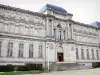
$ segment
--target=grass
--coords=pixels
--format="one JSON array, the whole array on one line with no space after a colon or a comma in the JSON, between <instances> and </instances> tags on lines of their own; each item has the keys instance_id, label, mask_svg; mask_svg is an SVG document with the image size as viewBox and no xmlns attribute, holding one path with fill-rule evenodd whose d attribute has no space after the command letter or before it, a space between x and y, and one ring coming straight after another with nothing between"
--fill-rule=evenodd
<instances>
[{"instance_id":1,"label":"grass","mask_svg":"<svg viewBox=\"0 0 100 75\"><path fill-rule=\"evenodd\" d=\"M12 72L0 72L0 75L10 75L23 74L33 74L32 71L14 71Z\"/></svg>"}]
</instances>

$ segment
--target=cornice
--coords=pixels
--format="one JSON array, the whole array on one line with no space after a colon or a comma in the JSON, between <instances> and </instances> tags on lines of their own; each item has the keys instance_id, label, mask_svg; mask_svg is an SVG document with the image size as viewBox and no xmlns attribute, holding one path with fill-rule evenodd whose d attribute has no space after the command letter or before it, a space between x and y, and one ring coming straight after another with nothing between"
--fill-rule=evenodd
<instances>
[{"instance_id":1,"label":"cornice","mask_svg":"<svg viewBox=\"0 0 100 75\"><path fill-rule=\"evenodd\" d=\"M32 36L28 35L15 34L5 33L1 33L0 36L2 38L10 38L15 39L28 40L41 41L45 41L45 37Z\"/></svg>"},{"instance_id":2,"label":"cornice","mask_svg":"<svg viewBox=\"0 0 100 75\"><path fill-rule=\"evenodd\" d=\"M66 22L70 22L74 24L76 24L82 26L88 27L91 28L100 29L100 27L96 27L91 25L82 23L69 19L65 20L67 19L64 19L58 18L52 15L46 15L46 17L51 17L55 19L56 20L58 20Z\"/></svg>"},{"instance_id":3,"label":"cornice","mask_svg":"<svg viewBox=\"0 0 100 75\"><path fill-rule=\"evenodd\" d=\"M65 21L71 22L75 24L87 27L98 29L99 28L88 24L81 23L70 19L68 19Z\"/></svg>"},{"instance_id":4,"label":"cornice","mask_svg":"<svg viewBox=\"0 0 100 75\"><path fill-rule=\"evenodd\" d=\"M69 13L67 13L66 16L68 15L69 16L73 16L73 14Z\"/></svg>"},{"instance_id":5,"label":"cornice","mask_svg":"<svg viewBox=\"0 0 100 75\"><path fill-rule=\"evenodd\" d=\"M100 29L100 27L91 26L87 24L82 23L69 19L65 20L67 19L61 19L56 17L52 15L48 15L47 13L47 15L40 13L31 11L18 8L7 5L0 4L0 8L13 11L19 12L32 15L36 15L39 16L47 18L45 17L51 17L57 20L60 20L66 22L71 22L75 24L76 24L87 27L98 29ZM67 15L69 15L73 16L73 14L67 13Z\"/></svg>"},{"instance_id":6,"label":"cornice","mask_svg":"<svg viewBox=\"0 0 100 75\"><path fill-rule=\"evenodd\" d=\"M14 7L7 5L0 4L0 8L13 11L18 12L20 12L26 14L35 15L43 17L45 17L45 15L37 12L35 12L28 10L23 9Z\"/></svg>"}]
</instances>

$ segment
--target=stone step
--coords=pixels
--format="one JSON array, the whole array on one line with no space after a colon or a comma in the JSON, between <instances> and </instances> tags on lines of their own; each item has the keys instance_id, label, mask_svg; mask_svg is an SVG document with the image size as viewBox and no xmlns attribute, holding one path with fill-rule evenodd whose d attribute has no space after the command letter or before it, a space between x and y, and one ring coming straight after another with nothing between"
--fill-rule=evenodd
<instances>
[{"instance_id":1,"label":"stone step","mask_svg":"<svg viewBox=\"0 0 100 75\"><path fill-rule=\"evenodd\" d=\"M86 69L90 68L83 65L81 65L77 63L62 63L56 64L58 63L54 63L50 65L50 70L54 70L52 71L56 70L59 71L72 70L85 69Z\"/></svg>"}]
</instances>

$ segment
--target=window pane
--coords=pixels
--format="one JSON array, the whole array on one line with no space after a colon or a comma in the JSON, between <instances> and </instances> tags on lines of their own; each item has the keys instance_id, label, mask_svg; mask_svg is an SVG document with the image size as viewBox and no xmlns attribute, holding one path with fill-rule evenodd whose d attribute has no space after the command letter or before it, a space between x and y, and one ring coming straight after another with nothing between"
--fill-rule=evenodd
<instances>
[{"instance_id":1,"label":"window pane","mask_svg":"<svg viewBox=\"0 0 100 75\"><path fill-rule=\"evenodd\" d=\"M97 58L98 59L99 59L99 55L98 50L96 50Z\"/></svg>"},{"instance_id":2,"label":"window pane","mask_svg":"<svg viewBox=\"0 0 100 75\"><path fill-rule=\"evenodd\" d=\"M94 50L92 50L92 59L94 59Z\"/></svg>"},{"instance_id":3,"label":"window pane","mask_svg":"<svg viewBox=\"0 0 100 75\"><path fill-rule=\"evenodd\" d=\"M24 44L20 43L19 46L19 57L23 57L23 54Z\"/></svg>"},{"instance_id":4,"label":"window pane","mask_svg":"<svg viewBox=\"0 0 100 75\"><path fill-rule=\"evenodd\" d=\"M32 59L33 55L33 44L30 44L29 47L29 57L31 57Z\"/></svg>"},{"instance_id":5,"label":"window pane","mask_svg":"<svg viewBox=\"0 0 100 75\"><path fill-rule=\"evenodd\" d=\"M13 44L14 43L10 42L8 44L8 50L7 55L8 57L12 57L12 52L13 54L12 50L13 52Z\"/></svg>"},{"instance_id":6,"label":"window pane","mask_svg":"<svg viewBox=\"0 0 100 75\"><path fill-rule=\"evenodd\" d=\"M78 48L76 48L76 59L79 59L78 50Z\"/></svg>"},{"instance_id":7,"label":"window pane","mask_svg":"<svg viewBox=\"0 0 100 75\"><path fill-rule=\"evenodd\" d=\"M81 51L81 58L84 59L84 53L82 48Z\"/></svg>"},{"instance_id":8,"label":"window pane","mask_svg":"<svg viewBox=\"0 0 100 75\"><path fill-rule=\"evenodd\" d=\"M87 48L87 59L90 59L89 54L89 50Z\"/></svg>"},{"instance_id":9,"label":"window pane","mask_svg":"<svg viewBox=\"0 0 100 75\"><path fill-rule=\"evenodd\" d=\"M43 58L43 53L42 55L43 50L43 46L41 45L39 45L39 58Z\"/></svg>"},{"instance_id":10,"label":"window pane","mask_svg":"<svg viewBox=\"0 0 100 75\"><path fill-rule=\"evenodd\" d=\"M1 56L1 52L2 42L0 42L0 58Z\"/></svg>"}]
</instances>

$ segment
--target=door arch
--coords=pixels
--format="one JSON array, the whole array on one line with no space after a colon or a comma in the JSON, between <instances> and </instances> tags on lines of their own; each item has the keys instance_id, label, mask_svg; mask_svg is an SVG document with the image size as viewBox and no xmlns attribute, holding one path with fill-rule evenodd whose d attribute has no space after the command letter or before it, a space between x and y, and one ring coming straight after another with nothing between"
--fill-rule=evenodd
<instances>
[{"instance_id":1,"label":"door arch","mask_svg":"<svg viewBox=\"0 0 100 75\"><path fill-rule=\"evenodd\" d=\"M62 47L58 47L57 50L57 58L58 62L60 62L64 61L64 55L63 48Z\"/></svg>"}]
</instances>

